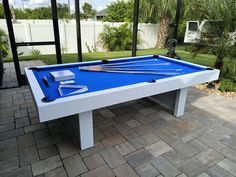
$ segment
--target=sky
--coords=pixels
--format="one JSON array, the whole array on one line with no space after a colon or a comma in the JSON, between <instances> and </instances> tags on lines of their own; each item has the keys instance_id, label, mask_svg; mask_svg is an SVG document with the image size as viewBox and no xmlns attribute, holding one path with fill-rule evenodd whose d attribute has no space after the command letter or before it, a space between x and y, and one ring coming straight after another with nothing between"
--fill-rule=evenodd
<instances>
[{"instance_id":1,"label":"sky","mask_svg":"<svg viewBox=\"0 0 236 177\"><path fill-rule=\"evenodd\" d=\"M10 4L12 5L16 8L34 8L39 7L46 6L50 5L50 0L9 0ZM97 10L98 11L102 10L107 7L106 6L110 4L114 1L117 1L115 0L80 0L80 2L81 6L84 2L87 2L91 4L93 8ZM75 10L74 9L74 0L57 0L58 3L68 3L68 1L70 1L71 11Z\"/></svg>"}]
</instances>

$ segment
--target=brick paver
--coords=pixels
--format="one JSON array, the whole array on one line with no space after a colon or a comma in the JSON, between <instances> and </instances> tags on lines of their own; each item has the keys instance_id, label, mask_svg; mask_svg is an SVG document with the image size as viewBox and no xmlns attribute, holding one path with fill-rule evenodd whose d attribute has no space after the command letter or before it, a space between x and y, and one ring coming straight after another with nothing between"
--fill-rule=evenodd
<instances>
[{"instance_id":1,"label":"brick paver","mask_svg":"<svg viewBox=\"0 0 236 177\"><path fill-rule=\"evenodd\" d=\"M158 142L153 144L146 147L144 148L147 150L155 157L156 157L168 152L169 151L173 150L172 147L171 147L163 141L158 141Z\"/></svg>"},{"instance_id":2,"label":"brick paver","mask_svg":"<svg viewBox=\"0 0 236 177\"><path fill-rule=\"evenodd\" d=\"M184 162L183 163L181 167L182 171L188 176L191 177L197 176L204 172L206 169L207 171L207 166L199 160L195 158L191 158Z\"/></svg>"},{"instance_id":3,"label":"brick paver","mask_svg":"<svg viewBox=\"0 0 236 177\"><path fill-rule=\"evenodd\" d=\"M118 151L114 148L109 148L111 149L108 149L101 151L101 154L103 158L106 162L110 168L113 168L118 166L126 162L125 161L124 159Z\"/></svg>"},{"instance_id":4,"label":"brick paver","mask_svg":"<svg viewBox=\"0 0 236 177\"><path fill-rule=\"evenodd\" d=\"M213 166L206 171L206 172L209 176L220 177L233 177L233 175L232 175L227 171L217 165L215 166Z\"/></svg>"},{"instance_id":5,"label":"brick paver","mask_svg":"<svg viewBox=\"0 0 236 177\"><path fill-rule=\"evenodd\" d=\"M58 155L58 153L57 149L53 144L52 146L48 146L44 148L38 150L38 152L41 160L42 159L46 159L50 157L52 157Z\"/></svg>"},{"instance_id":6,"label":"brick paver","mask_svg":"<svg viewBox=\"0 0 236 177\"><path fill-rule=\"evenodd\" d=\"M81 158L78 154L71 156L67 158L63 159L63 163L67 172L68 176L71 177L75 177L83 173L88 171L87 168Z\"/></svg>"},{"instance_id":7,"label":"brick paver","mask_svg":"<svg viewBox=\"0 0 236 177\"><path fill-rule=\"evenodd\" d=\"M151 177L156 176L160 174L160 172L154 168L151 164L146 162L147 163L144 163L136 167L135 169L139 175L141 177Z\"/></svg>"},{"instance_id":8,"label":"brick paver","mask_svg":"<svg viewBox=\"0 0 236 177\"><path fill-rule=\"evenodd\" d=\"M153 155L145 149L141 149L139 150L134 152L130 154L125 157L127 161L132 167L136 167L142 164L143 163L148 161L152 159L153 157Z\"/></svg>"},{"instance_id":9,"label":"brick paver","mask_svg":"<svg viewBox=\"0 0 236 177\"><path fill-rule=\"evenodd\" d=\"M70 156L77 153L77 150L72 141L63 141L65 142L58 143L57 145L58 151L59 149L60 156L62 159Z\"/></svg>"},{"instance_id":10,"label":"brick paver","mask_svg":"<svg viewBox=\"0 0 236 177\"><path fill-rule=\"evenodd\" d=\"M137 173L127 164L122 164L122 165L113 169L114 174L115 172L116 177L125 177L123 176L128 177L138 177Z\"/></svg>"},{"instance_id":11,"label":"brick paver","mask_svg":"<svg viewBox=\"0 0 236 177\"><path fill-rule=\"evenodd\" d=\"M33 99L28 86L4 90L0 90L0 177L30 177L34 176L41 177L93 177L97 176L102 177L122 177L126 176L137 177L169 177L173 176L180 177L192 177L196 176L200 177L219 176L229 177L236 176L236 98L211 94L194 88L190 88L187 100L185 115L177 119L173 117L171 113L160 106L155 104L147 99L143 99L99 109L94 111L94 124L95 146L86 150L81 151L78 143L74 137L70 136L67 122L68 118L45 123L39 123L37 112ZM15 80L8 74L14 74L14 72L6 74L8 79L4 86L9 86L14 85ZM24 64L33 65L41 64L43 62L34 61Z\"/></svg>"},{"instance_id":12,"label":"brick paver","mask_svg":"<svg viewBox=\"0 0 236 177\"><path fill-rule=\"evenodd\" d=\"M89 172L82 174L81 177L101 177L99 176L106 177L115 177L115 176L112 172L110 168L109 170L109 167L105 165L102 166L97 168L89 171Z\"/></svg>"},{"instance_id":13,"label":"brick paver","mask_svg":"<svg viewBox=\"0 0 236 177\"><path fill-rule=\"evenodd\" d=\"M216 164L221 167L230 173L234 176L236 176L236 163L235 163L230 160L226 158L221 161Z\"/></svg>"},{"instance_id":14,"label":"brick paver","mask_svg":"<svg viewBox=\"0 0 236 177\"><path fill-rule=\"evenodd\" d=\"M31 147L19 150L19 156L20 162L20 166L23 166L31 164L34 162L37 162L39 159L38 153L36 147L34 146Z\"/></svg>"},{"instance_id":15,"label":"brick paver","mask_svg":"<svg viewBox=\"0 0 236 177\"><path fill-rule=\"evenodd\" d=\"M160 157L155 157L155 158L151 160L151 164L159 171L165 176L172 177L174 177L181 173L181 171L169 161L165 158L162 156L158 156Z\"/></svg>"},{"instance_id":16,"label":"brick paver","mask_svg":"<svg viewBox=\"0 0 236 177\"><path fill-rule=\"evenodd\" d=\"M132 145L127 142L125 142L120 144L116 146L115 145L116 150L118 150L119 151L122 156L123 154L123 156L135 151L135 149Z\"/></svg>"},{"instance_id":17,"label":"brick paver","mask_svg":"<svg viewBox=\"0 0 236 177\"><path fill-rule=\"evenodd\" d=\"M23 166L25 167L18 168L14 170L12 170L8 172L1 175L0 176L1 177L32 177L32 174L30 166Z\"/></svg>"},{"instance_id":18,"label":"brick paver","mask_svg":"<svg viewBox=\"0 0 236 177\"><path fill-rule=\"evenodd\" d=\"M45 173L45 177L67 177L67 175L65 169L62 167L58 168L57 168L53 170L49 171Z\"/></svg>"},{"instance_id":19,"label":"brick paver","mask_svg":"<svg viewBox=\"0 0 236 177\"><path fill-rule=\"evenodd\" d=\"M39 175L54 169L62 166L62 163L59 157L60 156L56 156L40 161L36 162L31 165L33 174L35 176Z\"/></svg>"},{"instance_id":20,"label":"brick paver","mask_svg":"<svg viewBox=\"0 0 236 177\"><path fill-rule=\"evenodd\" d=\"M89 169L93 169L98 167L104 164L105 164L105 162L99 153L96 153L90 156L86 157L83 159L85 163L88 168Z\"/></svg>"}]
</instances>

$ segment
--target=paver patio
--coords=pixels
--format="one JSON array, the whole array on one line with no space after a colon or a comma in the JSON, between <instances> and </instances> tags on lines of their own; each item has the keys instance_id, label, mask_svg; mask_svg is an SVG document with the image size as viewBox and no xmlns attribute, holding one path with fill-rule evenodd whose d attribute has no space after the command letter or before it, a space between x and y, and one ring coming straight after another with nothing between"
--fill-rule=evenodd
<instances>
[{"instance_id":1,"label":"paver patio","mask_svg":"<svg viewBox=\"0 0 236 177\"><path fill-rule=\"evenodd\" d=\"M236 98L221 96L190 88L187 100L185 115L177 119L167 110L155 104L147 99L143 99L112 106L94 111L94 123L95 147L82 151L79 149L79 145L70 133L68 120L72 118L73 116L45 123L39 123L35 106L28 86L24 86L19 88L0 90L0 177L28 177L32 176L43 177L118 177L154 177L158 176L173 177L197 176L201 177L216 176L236 176ZM41 63L37 61L37 63L31 62L32 65Z\"/></svg>"}]
</instances>

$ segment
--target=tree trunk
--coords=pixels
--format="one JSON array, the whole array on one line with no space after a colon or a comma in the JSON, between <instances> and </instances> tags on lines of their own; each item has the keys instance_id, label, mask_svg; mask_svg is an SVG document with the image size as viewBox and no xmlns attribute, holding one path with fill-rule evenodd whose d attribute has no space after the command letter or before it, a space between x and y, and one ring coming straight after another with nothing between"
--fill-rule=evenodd
<instances>
[{"instance_id":1,"label":"tree trunk","mask_svg":"<svg viewBox=\"0 0 236 177\"><path fill-rule=\"evenodd\" d=\"M14 23L12 24L16 23L16 16L15 11L13 7L11 7L12 23Z\"/></svg>"},{"instance_id":2,"label":"tree trunk","mask_svg":"<svg viewBox=\"0 0 236 177\"><path fill-rule=\"evenodd\" d=\"M221 69L223 66L223 61L224 57L223 56L217 55L217 58L214 65L215 68L221 70Z\"/></svg>"},{"instance_id":3,"label":"tree trunk","mask_svg":"<svg viewBox=\"0 0 236 177\"><path fill-rule=\"evenodd\" d=\"M165 48L165 43L168 35L169 29L170 18L169 15L162 15L160 22L158 36L156 46L158 48Z\"/></svg>"},{"instance_id":4,"label":"tree trunk","mask_svg":"<svg viewBox=\"0 0 236 177\"><path fill-rule=\"evenodd\" d=\"M223 66L223 63L224 57L220 55L217 55L217 58L214 65L214 68L221 70ZM220 79L217 80L209 83L207 87L213 89L211 88L218 90L220 81Z\"/></svg>"}]
</instances>

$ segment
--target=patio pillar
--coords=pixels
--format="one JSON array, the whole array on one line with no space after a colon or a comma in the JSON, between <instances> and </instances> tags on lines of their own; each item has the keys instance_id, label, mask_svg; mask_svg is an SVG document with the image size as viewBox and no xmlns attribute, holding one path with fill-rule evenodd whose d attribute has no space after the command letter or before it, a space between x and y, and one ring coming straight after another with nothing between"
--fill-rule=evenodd
<instances>
[{"instance_id":1,"label":"patio pillar","mask_svg":"<svg viewBox=\"0 0 236 177\"><path fill-rule=\"evenodd\" d=\"M136 56L137 44L137 40L138 26L139 10L139 0L135 0L134 3L134 9L133 24L133 32L132 47L132 56Z\"/></svg>"},{"instance_id":2,"label":"patio pillar","mask_svg":"<svg viewBox=\"0 0 236 177\"><path fill-rule=\"evenodd\" d=\"M8 35L9 37L11 50L12 52L12 56L16 73L17 83L18 81L18 86L24 85L23 84L24 82L22 76L20 68L19 60L17 52L15 37L13 29L13 25L11 20L11 14L9 2L8 0L3 0L3 4L5 15L8 31Z\"/></svg>"},{"instance_id":3,"label":"patio pillar","mask_svg":"<svg viewBox=\"0 0 236 177\"><path fill-rule=\"evenodd\" d=\"M75 0L75 12L76 24L77 40L77 45L78 57L78 61L81 62L82 62L82 48L81 44L82 46L81 41L81 32L80 17L80 2L79 0Z\"/></svg>"},{"instance_id":4,"label":"patio pillar","mask_svg":"<svg viewBox=\"0 0 236 177\"><path fill-rule=\"evenodd\" d=\"M177 39L178 29L180 17L181 5L181 0L177 0L176 11L175 22L175 26L173 36L174 39Z\"/></svg>"}]
</instances>

